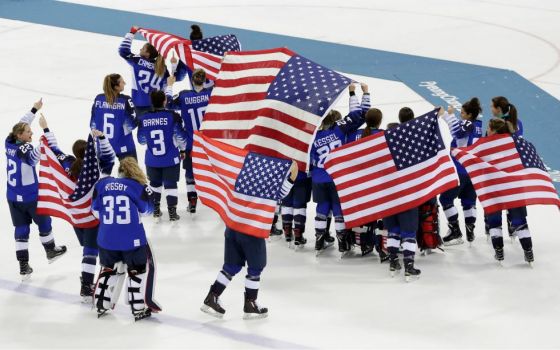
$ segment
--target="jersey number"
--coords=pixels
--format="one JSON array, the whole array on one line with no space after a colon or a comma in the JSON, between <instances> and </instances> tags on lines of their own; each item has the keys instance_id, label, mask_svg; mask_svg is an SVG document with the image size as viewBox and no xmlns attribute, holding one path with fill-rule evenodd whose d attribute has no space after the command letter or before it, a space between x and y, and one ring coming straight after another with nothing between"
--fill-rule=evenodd
<instances>
[{"instance_id":1,"label":"jersey number","mask_svg":"<svg viewBox=\"0 0 560 350\"><path fill-rule=\"evenodd\" d=\"M114 136L114 124L110 121L115 118L114 114L110 113L104 113L103 118L103 132L105 136L109 139L112 139Z\"/></svg>"},{"instance_id":2,"label":"jersey number","mask_svg":"<svg viewBox=\"0 0 560 350\"><path fill-rule=\"evenodd\" d=\"M152 147L152 153L157 156L165 155L166 151L164 140L164 135L163 130L152 130L150 133L150 137L151 137L153 141L154 147Z\"/></svg>"},{"instance_id":3,"label":"jersey number","mask_svg":"<svg viewBox=\"0 0 560 350\"><path fill-rule=\"evenodd\" d=\"M18 184L17 183L15 176L13 176L17 171L17 164L14 160L10 159L8 159L8 168L7 172L8 182L9 185L14 187Z\"/></svg>"},{"instance_id":4,"label":"jersey number","mask_svg":"<svg viewBox=\"0 0 560 350\"><path fill-rule=\"evenodd\" d=\"M120 195L115 197L109 196L103 197L103 204L105 208L105 214L103 217L103 224L112 224L116 222L118 224L128 224L131 222L130 217L130 205L129 198L126 196Z\"/></svg>"},{"instance_id":5,"label":"jersey number","mask_svg":"<svg viewBox=\"0 0 560 350\"><path fill-rule=\"evenodd\" d=\"M191 119L191 123L193 128L193 132L199 130L199 126L202 122L203 117L207 106L203 106L196 109L196 115L195 113L195 109L191 108L187 110L189 115Z\"/></svg>"},{"instance_id":6,"label":"jersey number","mask_svg":"<svg viewBox=\"0 0 560 350\"><path fill-rule=\"evenodd\" d=\"M330 152L331 151L336 148L341 146L342 144L340 140L336 140L336 141L331 142L327 145L325 145L317 149L317 153L319 154L319 158L317 166L319 168L324 168L324 165L326 158Z\"/></svg>"},{"instance_id":7,"label":"jersey number","mask_svg":"<svg viewBox=\"0 0 560 350\"><path fill-rule=\"evenodd\" d=\"M140 88L146 94L155 89L156 90L160 89L160 84L163 78L164 77L158 77L155 73L152 77L152 73L149 71L144 70L140 70L138 74L139 78L138 84Z\"/></svg>"}]
</instances>

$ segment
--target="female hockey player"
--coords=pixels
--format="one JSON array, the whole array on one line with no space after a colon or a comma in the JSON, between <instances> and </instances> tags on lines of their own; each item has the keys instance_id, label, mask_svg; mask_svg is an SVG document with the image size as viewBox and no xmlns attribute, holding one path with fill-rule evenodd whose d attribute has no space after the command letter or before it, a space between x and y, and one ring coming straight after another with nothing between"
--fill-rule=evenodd
<instances>
[{"instance_id":1,"label":"female hockey player","mask_svg":"<svg viewBox=\"0 0 560 350\"><path fill-rule=\"evenodd\" d=\"M136 119L133 104L130 97L121 93L124 89L125 85L124 79L118 74L110 74L104 77L103 86L104 93L96 96L92 107L90 123L91 129L96 129L102 131L105 136L109 141L118 158L121 159L128 156L136 157L136 149L132 134L132 130L136 127Z\"/></svg>"},{"instance_id":2,"label":"female hockey player","mask_svg":"<svg viewBox=\"0 0 560 350\"><path fill-rule=\"evenodd\" d=\"M40 156L40 148L31 145L33 133L30 126L35 117L35 113L42 107L43 103L41 99L33 104L33 108L22 117L19 123L15 124L5 142L5 146L7 161L7 199L13 225L15 229L14 236L16 244L16 257L20 266L20 273L22 280L28 280L33 270L29 264L28 242L30 231L30 225L32 221L38 226L40 239L45 250L49 264L66 252L66 246L56 246L52 229L50 216L36 215L38 192L38 180L35 167L39 162Z\"/></svg>"},{"instance_id":3,"label":"female hockey player","mask_svg":"<svg viewBox=\"0 0 560 350\"><path fill-rule=\"evenodd\" d=\"M247 272L245 284L244 319L265 318L268 314L268 309L264 307L259 306L256 301L259 291L261 274L266 265L267 260L266 251L266 238L249 235L234 230L226 226L225 235L224 264L215 281L211 286L201 308L202 311L218 318L222 318L225 312L220 302L219 298L231 280L243 267L247 262ZM291 167L285 175L281 188L278 192L279 199L285 197L290 191L297 176L298 170L296 163L292 161Z\"/></svg>"},{"instance_id":4,"label":"female hockey player","mask_svg":"<svg viewBox=\"0 0 560 350\"><path fill-rule=\"evenodd\" d=\"M313 143L310 154L312 166L313 198L317 204L315 221L316 237L316 242L315 246L316 254L325 248L325 242L330 243L327 230L327 217L331 209L335 220L335 229L339 246L339 250L343 255L350 251L350 231L345 229L340 203L334 182L330 176L324 169L324 163L330 151L341 146L348 134L358 129L364 122L364 112L361 108L350 112L344 119L340 120L340 113L332 109L324 119ZM295 246L306 244L306 239L302 236L295 236ZM361 87L364 95L369 99L368 86L362 82ZM349 88L351 96L355 94L355 87L352 83Z\"/></svg>"},{"instance_id":5,"label":"female hockey player","mask_svg":"<svg viewBox=\"0 0 560 350\"><path fill-rule=\"evenodd\" d=\"M476 202L477 196L471 181L464 167L453 157L453 160L459 176L460 183L458 187L445 192L440 195L440 201L448 222L449 231L443 239L444 245L462 244L462 234L458 220L458 211L453 203L456 198L460 199L463 210L465 225L465 229L468 242L472 242L475 238L474 231L476 219ZM449 107L447 112L441 115L449 127L453 139L451 143L451 147L463 147L470 146L482 136L482 127L481 114L482 110L478 98L474 97L462 105L460 119L455 116L453 107Z\"/></svg>"},{"instance_id":6,"label":"female hockey player","mask_svg":"<svg viewBox=\"0 0 560 350\"><path fill-rule=\"evenodd\" d=\"M188 144L192 149L192 136L187 143L187 134L183 127L181 116L174 111L165 108L167 101L164 92L158 90L151 93L152 110L139 117L138 142L147 146L145 156L145 162L151 189L154 191L154 207L153 216L158 219L162 215L160 207L162 184L165 189L170 222L181 219L177 212L177 185L180 175L180 161L185 158L185 150ZM175 80L171 76L170 81Z\"/></svg>"},{"instance_id":7,"label":"female hockey player","mask_svg":"<svg viewBox=\"0 0 560 350\"><path fill-rule=\"evenodd\" d=\"M527 211L525 206L508 209L508 218L511 222L511 229L513 234L517 236L524 252L524 260L531 265L534 260L534 256L532 248L532 241L527 221ZM499 262L504 260L502 225L502 211L501 210L486 216L492 243L495 253L495 259ZM499 134L515 134L516 130L512 122L499 118L493 118L489 121L488 128L488 136Z\"/></svg>"},{"instance_id":8,"label":"female hockey player","mask_svg":"<svg viewBox=\"0 0 560 350\"><path fill-rule=\"evenodd\" d=\"M147 185L146 177L134 158L128 157L121 161L118 169L119 177L106 177L98 181L95 187L93 196L92 209L99 219L98 245L99 249L100 262L102 269L97 281L94 298L94 304L100 317L114 306L120 292L119 279L123 276L116 273L122 270L118 265L126 264L128 275L126 284L128 299L132 312L136 320L151 316L152 310L146 302L146 296L147 288L151 296L153 279L148 278L147 266L148 262L148 251L146 235L140 216L144 214L150 214L153 210L152 192Z\"/></svg>"},{"instance_id":9,"label":"female hockey player","mask_svg":"<svg viewBox=\"0 0 560 350\"><path fill-rule=\"evenodd\" d=\"M86 228L74 226L74 231L83 250L81 265L82 268L80 280L81 284L80 293L85 302L91 303L93 295L94 280L96 263L98 254L97 238L98 230L98 224L94 227ZM87 141L79 139L75 141L72 147L73 156L63 153L58 147L58 143L53 132L49 130L46 120L42 115L39 121L43 130L49 146L72 181L77 183L82 174L82 169L87 146ZM99 149L97 153L99 161L99 167L101 171L101 176L107 176L111 174L115 159L115 154L109 142L102 132L95 129L91 133L99 143Z\"/></svg>"},{"instance_id":10,"label":"female hockey player","mask_svg":"<svg viewBox=\"0 0 560 350\"><path fill-rule=\"evenodd\" d=\"M133 26L125 36L119 47L119 55L131 66L133 79L132 94L132 100L134 104L137 117L151 109L150 93L155 90L165 90L167 78L170 76L166 66L164 57L160 55L154 46L149 43L144 44L137 55L131 52L132 41L136 32L140 29L138 26ZM178 81L183 80L187 73L186 67L181 61L178 65L174 56L171 60L175 77Z\"/></svg>"},{"instance_id":11,"label":"female hockey player","mask_svg":"<svg viewBox=\"0 0 560 350\"><path fill-rule=\"evenodd\" d=\"M192 85L192 90L182 90L174 99L172 89L175 79L172 77L168 80L166 92L169 108L180 110L181 116L183 120L188 138L192 140L194 132L200 129L202 122L212 91L212 87L205 88L206 74L203 69L197 69L193 72L191 81ZM188 212L192 214L196 212L198 197L195 188L195 181L192 166L192 159L189 151L183 161L183 169L185 169L185 176L187 188Z\"/></svg>"}]
</instances>

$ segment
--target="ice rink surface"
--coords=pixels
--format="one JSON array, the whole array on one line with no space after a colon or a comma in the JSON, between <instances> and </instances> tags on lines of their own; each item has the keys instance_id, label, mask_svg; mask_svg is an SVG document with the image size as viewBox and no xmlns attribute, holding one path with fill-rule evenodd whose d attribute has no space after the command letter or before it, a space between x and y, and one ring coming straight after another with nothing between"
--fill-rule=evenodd
<instances>
[{"instance_id":1,"label":"ice rink surface","mask_svg":"<svg viewBox=\"0 0 560 350\"><path fill-rule=\"evenodd\" d=\"M268 320L242 321L244 271L237 275L221 298L227 311L223 320L216 320L198 310L223 261L223 224L215 212L203 206L193 217L186 213L186 188L180 181L180 222L172 224L165 219L158 225L148 218L144 223L158 263L156 299L163 305L163 312L135 324L128 307L121 302L112 314L98 320L89 306L80 303L79 284L81 249L70 225L58 219L52 220L57 243L67 245L70 252L50 266L47 262L34 225L30 239L30 263L35 271L30 281L21 284L14 252L13 230L6 201L0 201L0 348L221 348L559 348L560 310L560 216L557 207L530 206L528 219L534 242L535 262L533 270L524 263L520 244L506 242L504 267L499 267L493 258L493 249L484 236L481 207L473 247L463 244L426 256L417 255L416 266L422 270L421 280L406 284L401 275L391 279L387 264L380 264L376 256L351 256L339 261L335 248L316 258L312 249L314 206L309 206L306 236L310 241L303 251L294 252L281 240L268 242L268 264L262 275L260 303L270 309ZM78 3L286 35L514 70L554 96L560 99L560 4L556 1L474 1L355 1L347 4L337 1L206 1L202 2L129 0L125 1L82 1ZM0 38L2 42L0 73L0 97L5 135L40 96L45 101L43 111L63 150L68 151L76 138L86 138L92 100L101 90L104 75L118 71L129 83L129 68L116 51L122 38L10 20L0 19ZM383 110L385 124L394 120L400 107L407 105L420 115L432 106L402 83L352 75L354 79L369 83L374 105ZM348 108L345 94L336 105L342 112ZM33 125L35 143L41 133L37 124ZM6 175L2 170L0 181L5 192ZM520 116L527 125L532 116ZM0 166L5 168L5 157L1 157ZM143 161L143 148L139 146L139 155ZM142 44L135 41L133 52ZM528 140L539 135L525 135ZM442 231L447 224L442 217Z\"/></svg>"}]
</instances>

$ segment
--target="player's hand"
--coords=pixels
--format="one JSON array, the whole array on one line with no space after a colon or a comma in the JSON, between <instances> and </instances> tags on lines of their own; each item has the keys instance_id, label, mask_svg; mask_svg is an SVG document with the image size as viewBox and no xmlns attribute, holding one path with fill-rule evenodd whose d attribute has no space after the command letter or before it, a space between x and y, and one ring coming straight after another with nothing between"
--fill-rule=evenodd
<instances>
[{"instance_id":1,"label":"player's hand","mask_svg":"<svg viewBox=\"0 0 560 350\"><path fill-rule=\"evenodd\" d=\"M48 127L47 121L43 114L41 112L39 120L39 124L42 130L43 129L47 129Z\"/></svg>"},{"instance_id":2,"label":"player's hand","mask_svg":"<svg viewBox=\"0 0 560 350\"><path fill-rule=\"evenodd\" d=\"M130 28L130 33L135 34L140 28L137 26L135 25Z\"/></svg>"},{"instance_id":3,"label":"player's hand","mask_svg":"<svg viewBox=\"0 0 560 350\"><path fill-rule=\"evenodd\" d=\"M292 164L290 170L290 178L293 182L297 178L298 172L298 168L297 164L293 159Z\"/></svg>"},{"instance_id":4,"label":"player's hand","mask_svg":"<svg viewBox=\"0 0 560 350\"><path fill-rule=\"evenodd\" d=\"M39 100L33 104L33 108L37 109L35 110L40 110L42 108L43 104L42 98L39 99L41 100Z\"/></svg>"},{"instance_id":5,"label":"player's hand","mask_svg":"<svg viewBox=\"0 0 560 350\"><path fill-rule=\"evenodd\" d=\"M177 64L178 61L175 55L175 51L174 50L171 58L170 61L173 65Z\"/></svg>"},{"instance_id":6,"label":"player's hand","mask_svg":"<svg viewBox=\"0 0 560 350\"><path fill-rule=\"evenodd\" d=\"M441 106L438 107L438 111L437 115L438 117L442 117L445 111L445 109Z\"/></svg>"},{"instance_id":7,"label":"player's hand","mask_svg":"<svg viewBox=\"0 0 560 350\"><path fill-rule=\"evenodd\" d=\"M368 90L369 88L367 84L365 83L360 83L361 87L363 93L367 93L369 92Z\"/></svg>"},{"instance_id":8,"label":"player's hand","mask_svg":"<svg viewBox=\"0 0 560 350\"><path fill-rule=\"evenodd\" d=\"M91 132L92 136L95 138L96 138L100 137L104 135L101 131L96 129L92 129Z\"/></svg>"},{"instance_id":9,"label":"player's hand","mask_svg":"<svg viewBox=\"0 0 560 350\"><path fill-rule=\"evenodd\" d=\"M171 75L167 78L167 86L171 86L170 87L176 82L176 80L175 76Z\"/></svg>"},{"instance_id":10,"label":"player's hand","mask_svg":"<svg viewBox=\"0 0 560 350\"><path fill-rule=\"evenodd\" d=\"M356 88L355 84L353 83L352 82L349 86L349 91L351 92L355 92Z\"/></svg>"},{"instance_id":11,"label":"player's hand","mask_svg":"<svg viewBox=\"0 0 560 350\"><path fill-rule=\"evenodd\" d=\"M448 114L452 115L453 113L454 115L455 110L453 106L449 105L447 110Z\"/></svg>"}]
</instances>

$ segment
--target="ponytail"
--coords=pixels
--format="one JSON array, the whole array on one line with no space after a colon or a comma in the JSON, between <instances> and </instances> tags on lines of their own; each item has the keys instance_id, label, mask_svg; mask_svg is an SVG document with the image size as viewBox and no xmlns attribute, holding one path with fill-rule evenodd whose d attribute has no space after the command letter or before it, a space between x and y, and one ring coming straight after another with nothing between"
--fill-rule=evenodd
<instances>
[{"instance_id":1,"label":"ponytail","mask_svg":"<svg viewBox=\"0 0 560 350\"><path fill-rule=\"evenodd\" d=\"M105 97L106 100L108 104L112 106L116 101L118 94L117 90L116 92L116 88L119 84L119 81L121 77L119 74L113 73L106 76L105 76L103 83L103 89Z\"/></svg>"},{"instance_id":2,"label":"ponytail","mask_svg":"<svg viewBox=\"0 0 560 350\"><path fill-rule=\"evenodd\" d=\"M149 59L155 62L155 68L154 68L156 76L163 77L165 74L166 68L165 63L165 59L159 53L156 48L152 45L148 43L145 44L145 49L149 55Z\"/></svg>"},{"instance_id":3,"label":"ponytail","mask_svg":"<svg viewBox=\"0 0 560 350\"><path fill-rule=\"evenodd\" d=\"M496 134L514 134L515 130L511 122L500 118L492 118L489 122L489 129L493 131Z\"/></svg>"},{"instance_id":4,"label":"ponytail","mask_svg":"<svg viewBox=\"0 0 560 350\"><path fill-rule=\"evenodd\" d=\"M362 133L362 137L365 137L371 135L371 133L372 129L376 129L380 126L382 119L382 113L379 109L375 108L371 108L366 112L365 119L366 127Z\"/></svg>"},{"instance_id":5,"label":"ponytail","mask_svg":"<svg viewBox=\"0 0 560 350\"><path fill-rule=\"evenodd\" d=\"M84 160L86 147L87 147L87 141L79 139L75 141L72 147L72 151L76 159L74 161L70 167L70 174L73 178L77 179L78 178L82 168Z\"/></svg>"},{"instance_id":6,"label":"ponytail","mask_svg":"<svg viewBox=\"0 0 560 350\"><path fill-rule=\"evenodd\" d=\"M515 106L508 101L506 97L500 96L492 98L492 103L495 108L500 108L502 112L502 117L511 123L515 131L519 130L518 129L518 121L517 110Z\"/></svg>"}]
</instances>

